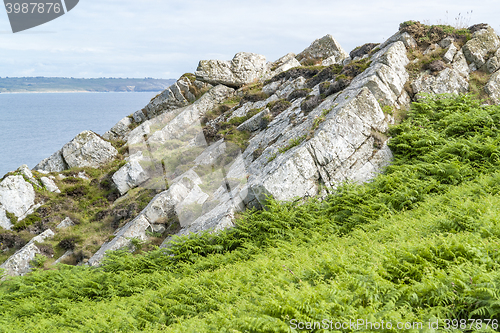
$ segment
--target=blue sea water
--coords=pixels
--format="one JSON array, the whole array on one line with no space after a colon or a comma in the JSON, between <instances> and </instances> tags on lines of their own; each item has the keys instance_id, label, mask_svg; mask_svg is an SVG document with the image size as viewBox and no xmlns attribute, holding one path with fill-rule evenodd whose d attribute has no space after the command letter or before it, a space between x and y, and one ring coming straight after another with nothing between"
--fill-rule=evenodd
<instances>
[{"instance_id":1,"label":"blue sea water","mask_svg":"<svg viewBox=\"0 0 500 333\"><path fill-rule=\"evenodd\" d=\"M146 106L157 93L153 92L136 92L132 93L28 93L10 94L0 93L0 177L6 173L17 169L20 165L25 164L32 168L43 159L51 155L72 139L79 133L85 130L91 130L99 134L103 134L124 117Z\"/></svg>"}]
</instances>

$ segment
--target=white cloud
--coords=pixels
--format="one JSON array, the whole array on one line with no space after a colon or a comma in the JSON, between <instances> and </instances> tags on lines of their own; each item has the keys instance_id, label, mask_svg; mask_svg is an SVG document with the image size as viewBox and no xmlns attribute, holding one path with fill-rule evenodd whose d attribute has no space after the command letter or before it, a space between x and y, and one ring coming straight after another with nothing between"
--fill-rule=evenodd
<instances>
[{"instance_id":1,"label":"white cloud","mask_svg":"<svg viewBox=\"0 0 500 333\"><path fill-rule=\"evenodd\" d=\"M459 13L467 18L466 12L473 10L469 24L484 22L489 23L496 29L500 30L495 10L497 3L491 0L473 2L460 0L428 1L381 0L377 1L329 1L317 0L305 1L291 0L287 1L267 0L246 1L156 0L82 0L72 11L56 20L19 34L0 33L0 76L21 76L27 73L31 75L89 77L177 77L186 71L194 71L200 59L217 58L230 59L236 52L246 51L264 54L271 61L288 52L298 53L314 40L328 33L332 34L348 52L356 46L369 42L381 42L397 31L399 23L410 19L446 23L446 18L451 25ZM0 10L0 32L11 30L5 11Z\"/></svg>"}]
</instances>

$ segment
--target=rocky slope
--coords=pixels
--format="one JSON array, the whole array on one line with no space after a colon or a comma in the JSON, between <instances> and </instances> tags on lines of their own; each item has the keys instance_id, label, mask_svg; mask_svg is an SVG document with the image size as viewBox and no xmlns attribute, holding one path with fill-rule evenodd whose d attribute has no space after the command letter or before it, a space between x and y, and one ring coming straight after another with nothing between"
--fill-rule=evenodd
<instances>
[{"instance_id":1,"label":"rocky slope","mask_svg":"<svg viewBox=\"0 0 500 333\"><path fill-rule=\"evenodd\" d=\"M194 74L186 74L142 109L124 118L101 137L86 130L30 171L25 166L5 176L0 185L0 226L6 230L1 233L3 252L12 256L1 266L11 275L25 274L43 256L51 258L43 264L47 267L56 260L72 264L100 265L106 251L129 247L132 251L153 245L167 246L173 235L181 235L208 230L212 232L233 226L234 215L248 208L264 208L268 195L280 200L292 200L331 193L339 183L347 181L367 182L391 161L391 152L387 145L389 125L400 120L411 103L427 93L457 93L476 92L489 103L500 103L500 39L489 25L477 25L461 30L443 26L430 27L411 21L402 24L398 32L382 44L368 43L347 53L330 34L315 41L299 55L289 53L274 62L267 62L264 56L251 53L239 53L230 61L202 60ZM24 243L35 235L39 236L23 247Z\"/></svg>"}]
</instances>

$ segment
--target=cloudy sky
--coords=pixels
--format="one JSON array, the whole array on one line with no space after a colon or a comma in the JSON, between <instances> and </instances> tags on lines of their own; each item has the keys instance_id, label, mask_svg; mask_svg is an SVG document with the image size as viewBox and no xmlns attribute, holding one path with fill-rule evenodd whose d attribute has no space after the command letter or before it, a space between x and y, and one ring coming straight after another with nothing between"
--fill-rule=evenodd
<instances>
[{"instance_id":1,"label":"cloudy sky","mask_svg":"<svg viewBox=\"0 0 500 333\"><path fill-rule=\"evenodd\" d=\"M461 23L469 25L487 22L500 33L500 5L497 0L472 1L452 0L431 1L379 0L336 1L305 0L256 0L252 1L232 0L80 0L79 4L67 14L53 21L21 33L12 34L6 11L0 7L0 77L11 76L120 77L139 77L176 78L186 72L194 71L200 59L231 59L236 52L245 51L263 54L272 61L289 52L299 53L314 40L331 33L348 52L357 46L369 42L381 42L397 31L400 22L412 19L432 24L443 23L454 25L460 13Z\"/></svg>"}]
</instances>

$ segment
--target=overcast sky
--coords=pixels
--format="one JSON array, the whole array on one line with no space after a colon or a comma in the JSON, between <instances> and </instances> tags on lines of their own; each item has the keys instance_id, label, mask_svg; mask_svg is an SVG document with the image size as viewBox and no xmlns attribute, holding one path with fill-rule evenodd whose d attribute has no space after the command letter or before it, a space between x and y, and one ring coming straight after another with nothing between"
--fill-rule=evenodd
<instances>
[{"instance_id":1,"label":"overcast sky","mask_svg":"<svg viewBox=\"0 0 500 333\"><path fill-rule=\"evenodd\" d=\"M442 1L364 0L349 1L293 0L280 1L266 0L243 1L239 0L80 0L79 4L67 14L53 21L21 33L12 34L5 9L0 7L0 77L11 76L119 77L137 77L176 78L186 72L194 72L200 59L231 59L236 52L245 51L263 54L272 61L289 52L299 53L313 41L327 34L332 34L349 53L356 46L369 42L382 42L396 32L400 22L413 19L433 24L440 23L455 24L455 19L460 13L464 24L488 23L500 33L500 2L496 0L475 1L449 0Z\"/></svg>"}]
</instances>

